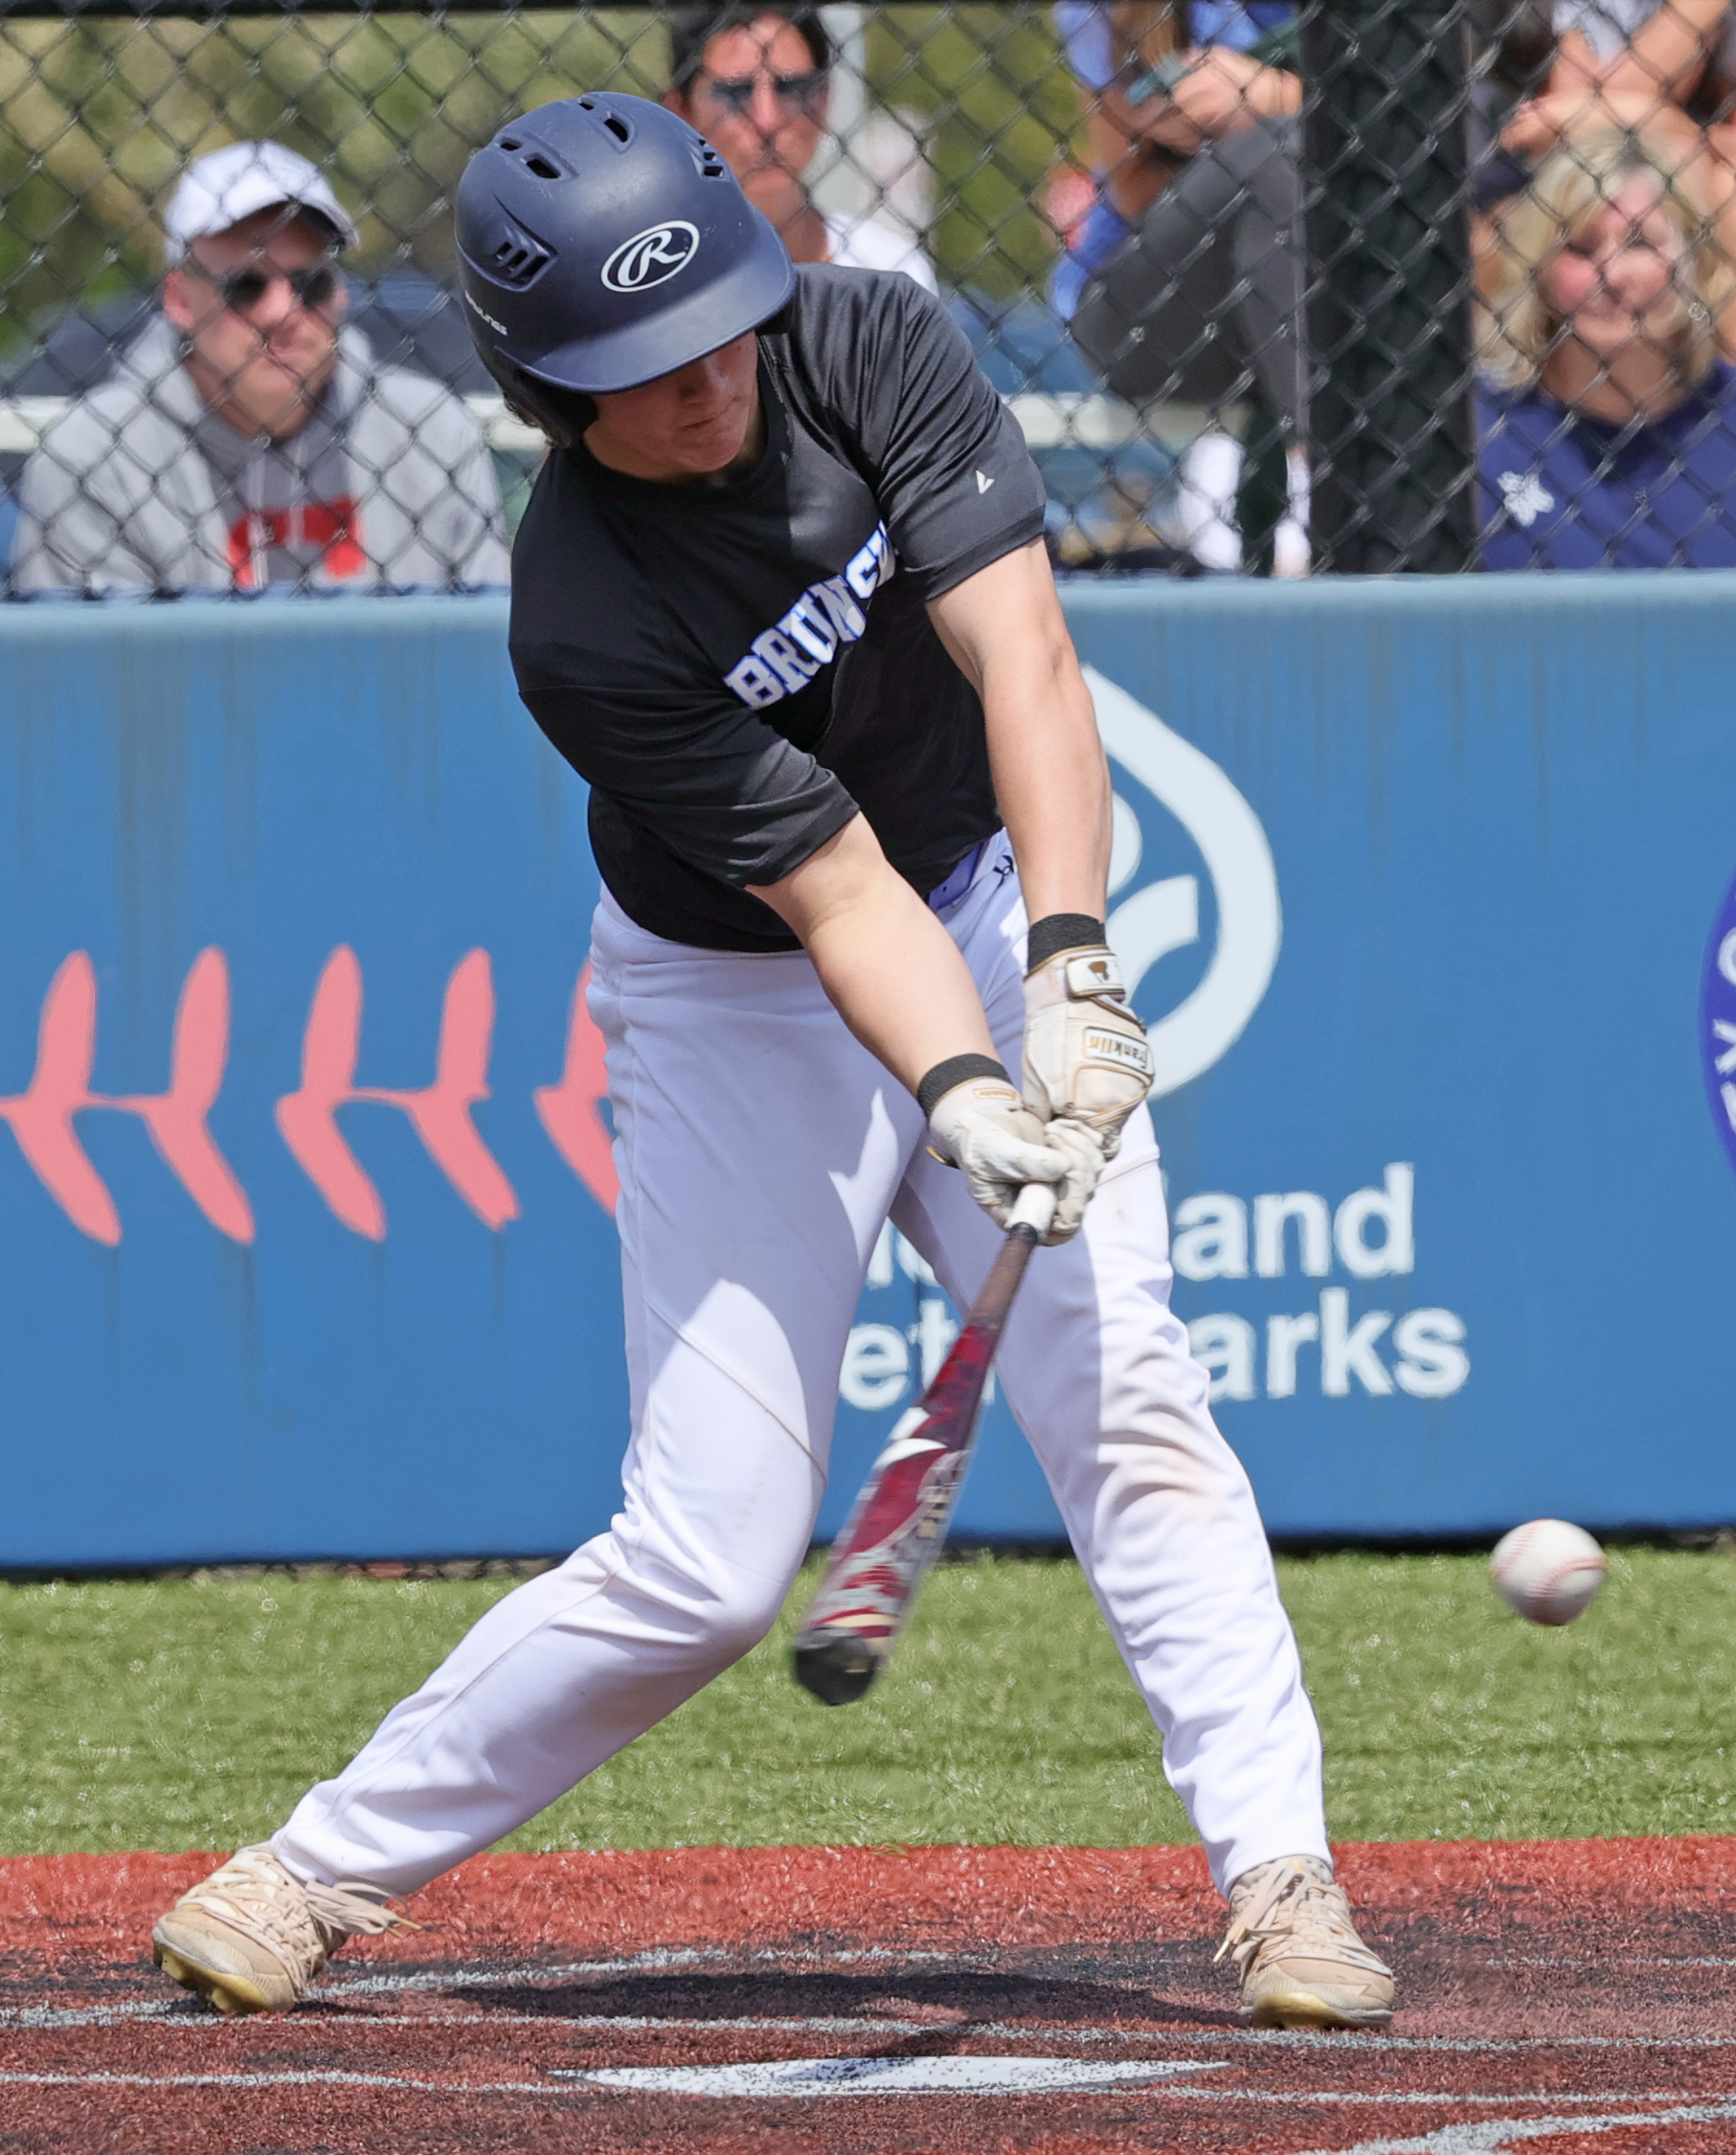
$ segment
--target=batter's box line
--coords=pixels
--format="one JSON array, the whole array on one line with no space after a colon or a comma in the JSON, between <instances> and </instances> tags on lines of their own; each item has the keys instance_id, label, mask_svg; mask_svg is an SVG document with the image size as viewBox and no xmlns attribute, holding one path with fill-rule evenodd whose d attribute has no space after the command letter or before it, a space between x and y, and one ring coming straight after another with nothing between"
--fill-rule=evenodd
<instances>
[{"instance_id":1,"label":"batter's box line","mask_svg":"<svg viewBox=\"0 0 1736 2155\"><path fill-rule=\"evenodd\" d=\"M315 1986L304 2003L313 2005L356 1996L396 1992L533 1986L588 1977L688 1967L737 1965L741 1957L723 1949L651 1949L604 1961L527 1967L521 1964L357 1976ZM168 1998L161 2000L127 2000L93 2007L0 2008L0 2029L101 2025L101 2015L120 2020L186 2020L194 2025L209 2025L210 2014L194 2001Z\"/></svg>"},{"instance_id":2,"label":"batter's box line","mask_svg":"<svg viewBox=\"0 0 1736 2155\"><path fill-rule=\"evenodd\" d=\"M901 2089L886 2069L944 2063L1016 2066L1076 2064L1081 2069L1078 2084L1052 2092L1087 2093L1091 2072L1116 2078L1120 2094L1148 2094L1171 2101L1200 2101L1296 2109L1343 2107L1411 2108L1519 2107L1528 2102L1583 2103L1685 2103L1684 2093L1524 2096L1517 2093L1412 2092L1378 2094L1347 2091L1255 2090L1238 2086L1190 2084L1186 2074L1229 2070L1226 2061L1174 2061L1171 2079L1161 2065L1116 2065L1052 2059L849 2060L832 2059L773 2061L720 2067L550 2069L550 2077L623 2092L666 2093L723 2099L809 2099L877 2093L936 2093L912 2071ZM1443 2148L1459 2155L1458 2143L1425 2140L1376 2144L1341 2155L1394 2155L1397 2150ZM1027 2094L1045 2092L1026 2084L1000 2092L986 2085L956 2092ZM1736 2098L1705 2115L1736 2118ZM1626 2121L1655 2123L1662 2114L1650 2111ZM1556 2131L1584 2129L1582 2120L1556 2123ZM1501 2143L1465 2142L1465 2150L1479 2150ZM765 2075L766 2085L748 2084L747 2075ZM1340 2155L1340 2151L1315 2150L1311 2155Z\"/></svg>"},{"instance_id":3,"label":"batter's box line","mask_svg":"<svg viewBox=\"0 0 1736 2155\"><path fill-rule=\"evenodd\" d=\"M1668 2103L1675 2107L1571 2118L1513 2119L1444 2127L1422 2138L1361 2143L1351 2148L1311 2150L1307 2155L1499 2155L1509 2141L1572 2132L1608 2131L1626 2126L1716 2121L1736 2117L1736 2098L1706 2104L1676 2094L1531 2098L1515 2094L1255 2091L1157 2078L1141 2089L1117 2076L1117 2094L1145 2093L1170 2100L1208 2100L1286 2108L1517 2106L1544 2098L1558 2103ZM430 2094L450 2101L454 2098L535 2095L545 2098L596 2085L621 2088L621 2074L558 2068L535 2082L471 2082L330 2069L279 2069L248 2073L151 2075L112 2072L0 2072L0 2086L156 2089L241 2089L333 2086ZM877 2092L869 2085L844 2081L815 2092L830 2095ZM710 2068L656 2069L662 2093L684 2072L710 2073ZM835 2068L840 2060L772 2061L782 2067ZM1193 2071L1227 2070L1206 2061L1189 2061ZM1065 2061L1021 2060L1047 2066Z\"/></svg>"},{"instance_id":4,"label":"batter's box line","mask_svg":"<svg viewBox=\"0 0 1736 2155\"><path fill-rule=\"evenodd\" d=\"M1736 2119L1736 2098L1710 2103L1688 2103L1665 2112L1650 2111L1637 2114L1612 2113L1599 2117L1554 2118L1479 2121L1450 2125L1419 2138L1368 2140L1347 2148L1304 2150L1302 2155L1504 2155L1516 2143L1567 2135L1586 2136L1639 2126L1654 2128L1665 2124L1700 2124Z\"/></svg>"},{"instance_id":5,"label":"batter's box line","mask_svg":"<svg viewBox=\"0 0 1736 2155\"><path fill-rule=\"evenodd\" d=\"M819 1967L873 1962L973 1971L986 1963L936 1951L866 1948L822 1952L732 1947L653 1948L610 1959L565 1964L528 1966L521 1964L361 1975L318 1985L308 1995L307 2003L400 1990L463 1990L554 1984L586 1978L695 1967L729 1970L793 1965Z\"/></svg>"},{"instance_id":6,"label":"batter's box line","mask_svg":"<svg viewBox=\"0 0 1736 2155\"><path fill-rule=\"evenodd\" d=\"M1476 1964L1487 1969L1524 1968L1563 1969L1606 1968L1609 1962L1600 1959L1573 1959L1551 1956L1522 1957L1508 1956L1498 1959L1485 1959ZM1623 1957L1623 1968L1648 1967L1660 1968L1736 1968L1736 1956L1681 1957L1678 1956Z\"/></svg>"},{"instance_id":7,"label":"batter's box line","mask_svg":"<svg viewBox=\"0 0 1736 2155\"><path fill-rule=\"evenodd\" d=\"M525 2027L626 2033L679 2032L695 2036L758 2032L952 2037L1004 2042L1141 2046L1176 2042L1194 2048L1278 2049L1333 2056L1348 2052L1435 2054L1522 2055L1558 2051L1689 2051L1736 2049L1736 2036L1411 2037L1337 2030L1328 2035L1307 2030L1168 2029L964 2019L938 2023L875 2015L743 2016L648 2015L471 2011L447 2013L371 2013L363 2025L370 2029L407 2028L426 2030ZM82 2008L0 2008L0 2028L24 2031L123 2025L141 2021L205 2033L219 2024L207 2008L190 2000L174 1999Z\"/></svg>"}]
</instances>

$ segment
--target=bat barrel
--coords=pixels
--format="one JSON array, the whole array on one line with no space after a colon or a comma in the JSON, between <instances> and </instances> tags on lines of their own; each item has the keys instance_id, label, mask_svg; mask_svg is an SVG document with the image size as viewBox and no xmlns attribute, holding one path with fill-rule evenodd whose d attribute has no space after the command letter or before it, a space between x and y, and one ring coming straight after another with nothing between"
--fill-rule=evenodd
<instances>
[{"instance_id":1,"label":"bat barrel","mask_svg":"<svg viewBox=\"0 0 1736 2155\"><path fill-rule=\"evenodd\" d=\"M891 1654L920 1583L942 1543L962 1481L996 1345L1032 1250L1054 1214L1055 1191L1035 1184L1021 1191L1002 1248L963 1328L919 1406L898 1424L865 1484L832 1553L794 1648L794 1673L800 1686L828 1706L853 1703L864 1696Z\"/></svg>"}]
</instances>

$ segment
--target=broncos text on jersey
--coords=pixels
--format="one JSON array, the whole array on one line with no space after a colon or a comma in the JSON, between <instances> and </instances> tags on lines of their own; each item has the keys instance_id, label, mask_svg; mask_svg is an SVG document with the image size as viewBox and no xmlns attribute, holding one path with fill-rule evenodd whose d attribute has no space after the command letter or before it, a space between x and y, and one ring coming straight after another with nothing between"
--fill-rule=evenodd
<instances>
[{"instance_id":1,"label":"broncos text on jersey","mask_svg":"<svg viewBox=\"0 0 1736 2155\"><path fill-rule=\"evenodd\" d=\"M842 573L812 584L776 624L755 638L748 653L724 676L727 687L752 708L765 708L804 688L835 657L841 645L855 642L866 630L866 609L875 591L894 574L894 558L885 522L881 522Z\"/></svg>"}]
</instances>

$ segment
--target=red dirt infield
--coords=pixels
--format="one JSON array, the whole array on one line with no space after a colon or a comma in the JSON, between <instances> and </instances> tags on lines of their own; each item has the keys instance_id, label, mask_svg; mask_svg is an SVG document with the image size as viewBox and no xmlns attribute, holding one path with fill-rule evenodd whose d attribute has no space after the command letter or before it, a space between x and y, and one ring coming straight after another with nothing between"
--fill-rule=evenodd
<instances>
[{"instance_id":1,"label":"red dirt infield","mask_svg":"<svg viewBox=\"0 0 1736 2155\"><path fill-rule=\"evenodd\" d=\"M1368 1846L1340 1850L1341 1874L1401 1977L1401 2010L1390 2034L1268 2035L1239 2026L1232 1982L1208 1964L1224 1919L1197 1851L1175 1849L716 1849L479 1858L417 1899L421 1931L348 1950L294 2014L225 2024L172 1989L145 1957L151 1917L212 1861L195 1856L17 1858L0 1863L0 2149L37 2155L469 2155L469 2151L753 2150L755 2155L968 2155L1190 2150L1245 2155L1731 2155L1736 2138L1736 1839Z\"/></svg>"}]
</instances>

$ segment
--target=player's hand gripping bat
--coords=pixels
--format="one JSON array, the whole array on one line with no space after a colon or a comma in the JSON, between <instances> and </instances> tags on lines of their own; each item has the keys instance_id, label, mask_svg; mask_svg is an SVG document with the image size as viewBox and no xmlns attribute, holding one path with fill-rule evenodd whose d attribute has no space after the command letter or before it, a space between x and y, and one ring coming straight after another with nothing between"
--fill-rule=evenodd
<instances>
[{"instance_id":1,"label":"player's hand gripping bat","mask_svg":"<svg viewBox=\"0 0 1736 2155\"><path fill-rule=\"evenodd\" d=\"M968 1465L989 1372L1003 1327L1031 1253L1052 1220L1057 1193L1051 1185L1030 1184L1020 1193L1003 1247L958 1337L920 1402L901 1418L872 1467L836 1544L794 1650L794 1673L801 1685L827 1705L850 1704L863 1696L890 1657L923 1578L941 1546Z\"/></svg>"}]
</instances>

